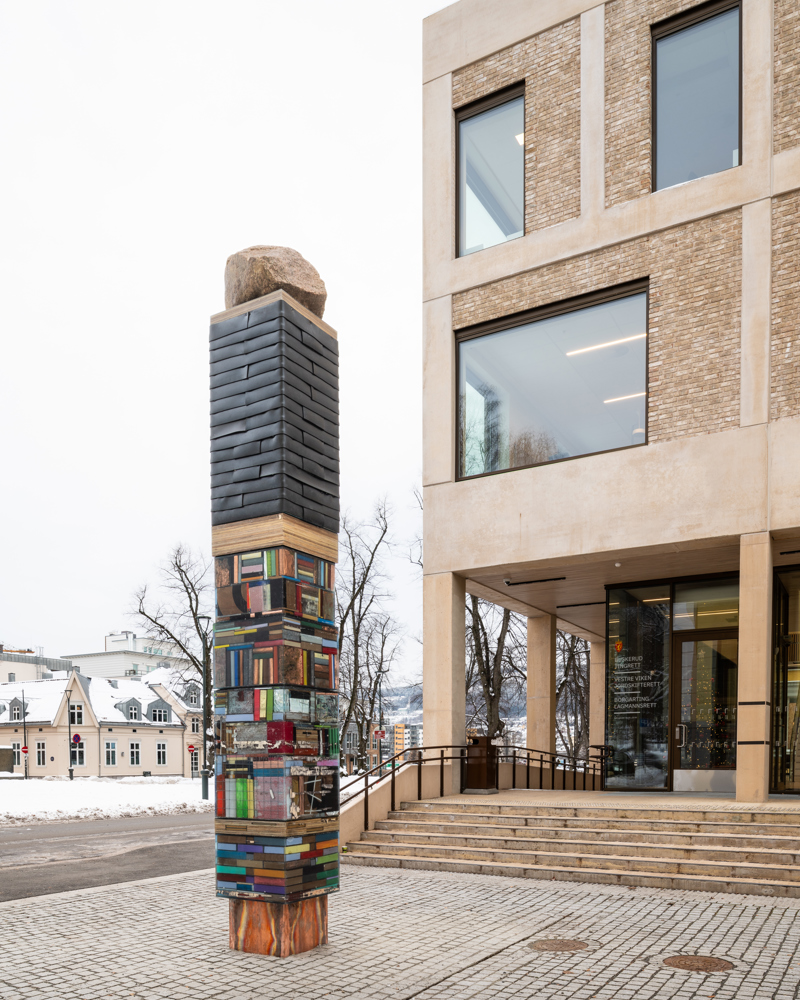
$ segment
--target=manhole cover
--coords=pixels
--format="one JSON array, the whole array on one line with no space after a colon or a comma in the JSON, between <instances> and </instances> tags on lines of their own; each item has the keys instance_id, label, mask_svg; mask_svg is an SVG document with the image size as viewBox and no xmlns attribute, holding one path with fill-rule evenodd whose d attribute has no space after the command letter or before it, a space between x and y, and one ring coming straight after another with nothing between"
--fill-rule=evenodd
<instances>
[{"instance_id":1,"label":"manhole cover","mask_svg":"<svg viewBox=\"0 0 800 1000\"><path fill-rule=\"evenodd\" d=\"M555 939L547 939L532 942L529 947L535 950L545 952L568 952L582 950L588 947L587 943L579 940Z\"/></svg>"},{"instance_id":2,"label":"manhole cover","mask_svg":"<svg viewBox=\"0 0 800 1000\"><path fill-rule=\"evenodd\" d=\"M699 972L718 972L731 970L735 967L731 962L718 958L696 955L678 955L668 957L663 960L664 965L688 971Z\"/></svg>"}]
</instances>

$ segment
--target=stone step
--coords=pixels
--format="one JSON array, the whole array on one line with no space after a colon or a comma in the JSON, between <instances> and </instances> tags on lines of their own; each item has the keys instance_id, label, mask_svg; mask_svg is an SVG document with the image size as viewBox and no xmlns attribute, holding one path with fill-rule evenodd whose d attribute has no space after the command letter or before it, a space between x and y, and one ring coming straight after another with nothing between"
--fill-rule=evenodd
<instances>
[{"instance_id":1,"label":"stone step","mask_svg":"<svg viewBox=\"0 0 800 1000\"><path fill-rule=\"evenodd\" d=\"M727 878L718 873L701 875L688 874L674 875L644 871L630 872L585 867L575 868L564 865L548 865L512 864L489 861L459 860L454 859L442 860L409 856L402 854L376 854L360 852L361 844L356 844L340 857L343 865L359 865L520 877L545 880L574 881L631 886L714 892L723 892L782 897L800 897L800 883L784 880L766 881L763 877L751 878L741 877Z\"/></svg>"},{"instance_id":2,"label":"stone step","mask_svg":"<svg viewBox=\"0 0 800 1000\"><path fill-rule=\"evenodd\" d=\"M584 831L590 836L580 839L559 840L530 835L508 836L498 829L483 835L466 835L451 828L439 832L375 829L369 833L369 841L374 843L426 845L466 849L474 848L532 853L544 852L560 854L593 854L601 850L602 854L638 858L649 858L691 861L717 861L735 864L756 864L797 868L800 878L800 842L791 841L797 852L772 846L758 848L726 847L707 841L702 847L667 844L660 842L643 843L624 840L598 841L591 831Z\"/></svg>"},{"instance_id":3,"label":"stone step","mask_svg":"<svg viewBox=\"0 0 800 1000\"><path fill-rule=\"evenodd\" d=\"M780 834L758 834L747 825L743 825L744 832L729 833L711 832L692 832L644 829L633 821L624 821L633 825L599 829L585 821L575 826L503 825L487 821L479 824L473 821L439 822L440 817L425 816L415 820L408 819L409 813L392 813L389 819L374 823L377 831L399 833L405 831L416 834L452 834L465 837L504 836L569 841L591 838L598 842L617 842L621 840L631 844L663 844L670 847L705 847L712 846L800 851L800 838L787 835L782 828Z\"/></svg>"},{"instance_id":4,"label":"stone step","mask_svg":"<svg viewBox=\"0 0 800 1000\"><path fill-rule=\"evenodd\" d=\"M701 860L683 860L661 856L647 857L607 854L597 852L540 850L533 852L516 850L403 843L394 842L387 844L368 839L369 835L362 835L366 838L348 847L348 852L363 854L386 854L396 856L497 863L519 867L561 866L573 869L616 870L631 873L645 872L668 875L700 875L715 878L739 878L800 883L800 868L782 864Z\"/></svg>"},{"instance_id":5,"label":"stone step","mask_svg":"<svg viewBox=\"0 0 800 1000\"><path fill-rule=\"evenodd\" d=\"M545 814L502 815L494 813L439 811L425 809L415 810L410 808L390 813L389 819L411 819L415 822L466 824L475 823L514 827L522 825L533 827L548 827L561 826L565 829L588 826L600 830L642 829L643 824L648 830L669 832L723 834L750 833L757 836L786 836L800 839L800 824L795 827L784 823L732 822L716 819L696 819L692 821L663 817L673 816L672 812L660 811L653 817L599 817L582 814L565 816Z\"/></svg>"}]
</instances>

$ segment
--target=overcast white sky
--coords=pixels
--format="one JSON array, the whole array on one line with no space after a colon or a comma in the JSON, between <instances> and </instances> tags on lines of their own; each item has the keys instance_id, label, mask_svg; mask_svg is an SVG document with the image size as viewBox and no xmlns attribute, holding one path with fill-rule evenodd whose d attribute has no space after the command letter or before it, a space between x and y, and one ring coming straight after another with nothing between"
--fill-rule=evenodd
<instances>
[{"instance_id":1,"label":"overcast white sky","mask_svg":"<svg viewBox=\"0 0 800 1000\"><path fill-rule=\"evenodd\" d=\"M410 491L420 476L421 292L421 19L449 4L427 0L387 3L370 0L114 0L1 0L0 5L0 131L2 135L2 317L0 405L0 643L43 648L48 657L100 649L105 632L132 627L125 614L134 587L155 577L156 566L177 540L209 552L207 331L209 315L224 308L223 271L228 254L257 243L293 246L316 266L329 288L325 319L340 332L342 505L366 514L375 495L387 493L398 507L398 536L416 530ZM394 563L400 611L412 633L419 629L419 586L401 558Z\"/></svg>"}]
</instances>

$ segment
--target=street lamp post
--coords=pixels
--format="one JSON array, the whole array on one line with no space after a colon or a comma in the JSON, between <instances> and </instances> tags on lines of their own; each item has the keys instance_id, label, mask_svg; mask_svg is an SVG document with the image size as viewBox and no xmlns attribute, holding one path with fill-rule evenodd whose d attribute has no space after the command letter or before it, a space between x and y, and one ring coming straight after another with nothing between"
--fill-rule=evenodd
<instances>
[{"instance_id":1,"label":"street lamp post","mask_svg":"<svg viewBox=\"0 0 800 1000\"><path fill-rule=\"evenodd\" d=\"M70 694L67 694L68 714L68 737L69 741L68 758L68 767L69 779L73 781L74 775L74 769L72 765L72 751L71 716L71 698Z\"/></svg>"},{"instance_id":2,"label":"street lamp post","mask_svg":"<svg viewBox=\"0 0 800 1000\"><path fill-rule=\"evenodd\" d=\"M204 800L209 799L209 778L207 764L207 745L209 725L208 710L208 677L210 666L210 645L207 625L205 630L201 634L203 651L202 692L203 738L202 742L203 754L203 760L201 776L201 795ZM212 619L206 615L199 615L198 620L210 623Z\"/></svg>"}]
</instances>

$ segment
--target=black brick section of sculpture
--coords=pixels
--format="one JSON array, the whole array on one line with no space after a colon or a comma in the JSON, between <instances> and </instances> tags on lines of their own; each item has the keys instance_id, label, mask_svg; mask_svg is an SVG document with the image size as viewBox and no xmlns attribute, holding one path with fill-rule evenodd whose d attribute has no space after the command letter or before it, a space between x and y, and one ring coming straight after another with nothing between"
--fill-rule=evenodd
<instances>
[{"instance_id":1,"label":"black brick section of sculpture","mask_svg":"<svg viewBox=\"0 0 800 1000\"><path fill-rule=\"evenodd\" d=\"M211 384L211 455L212 521L214 525L280 513L291 515L306 522L338 534L339 488L338 342L281 299L268 305L210 326Z\"/></svg>"}]
</instances>

